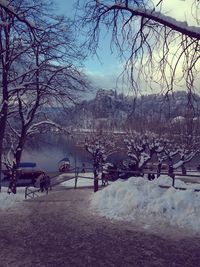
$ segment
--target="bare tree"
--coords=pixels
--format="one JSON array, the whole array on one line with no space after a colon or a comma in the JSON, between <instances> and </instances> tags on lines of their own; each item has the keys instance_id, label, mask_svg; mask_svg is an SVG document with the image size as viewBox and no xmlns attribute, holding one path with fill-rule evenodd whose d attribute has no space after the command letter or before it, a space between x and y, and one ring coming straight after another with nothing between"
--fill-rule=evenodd
<instances>
[{"instance_id":1,"label":"bare tree","mask_svg":"<svg viewBox=\"0 0 200 267\"><path fill-rule=\"evenodd\" d=\"M82 24L87 32L87 43L92 53L96 53L101 37L101 33L106 31L110 39L110 47L112 52L117 48L118 54L124 66L124 70L121 76L125 85L128 82L136 95L142 90L144 86L148 89L158 89L168 98L169 93L174 91L175 87L181 88L187 91L187 103L185 109L186 126L185 134L192 139L194 131L194 122L195 108L193 93L197 90L200 77L199 65L200 51L200 30L199 26L200 16L200 1L194 0L188 1L188 12L191 16L190 26L187 21L179 21L174 17L165 14L164 5L168 0L152 0L148 1L142 0L112 0L108 1L104 0L95 1L89 0L84 0L84 6L85 10L84 17ZM165 152L165 156L173 169L171 157L173 153L172 149L168 150L166 146ZM135 153L140 155L143 147L140 152L135 150Z\"/></svg>"},{"instance_id":2,"label":"bare tree","mask_svg":"<svg viewBox=\"0 0 200 267\"><path fill-rule=\"evenodd\" d=\"M184 145L179 148L179 153L180 159L177 163L176 162L173 166L174 169L181 168L182 174L185 175L187 174L187 172L185 164L189 162L194 158L196 154L200 152L199 151L197 148L195 149L190 148L190 149L191 150L187 149Z\"/></svg>"},{"instance_id":3,"label":"bare tree","mask_svg":"<svg viewBox=\"0 0 200 267\"><path fill-rule=\"evenodd\" d=\"M30 47L31 46L27 43L31 43L29 36L31 36L33 32L33 27L26 18L23 12L19 16L18 10L20 0L15 2L15 7L12 7L13 1L0 1L0 15L1 19L0 24L0 78L1 90L0 94L1 99L0 110L0 164L0 179L1 177L1 164L2 158L3 140L5 132L8 113L8 107L10 99L10 91L11 79L15 74L16 68L14 68L14 63L23 53L27 53ZM30 35L28 36L24 33L30 30ZM31 39L35 40L35 34Z\"/></svg>"},{"instance_id":4,"label":"bare tree","mask_svg":"<svg viewBox=\"0 0 200 267\"><path fill-rule=\"evenodd\" d=\"M103 165L108 157L109 156L118 151L119 147L115 144L117 144L116 139L112 134L93 132L85 139L85 148L88 153L90 153L92 159L94 178L94 191L96 192L98 189L98 175Z\"/></svg>"},{"instance_id":5,"label":"bare tree","mask_svg":"<svg viewBox=\"0 0 200 267\"><path fill-rule=\"evenodd\" d=\"M160 144L156 138L152 136L152 134L148 136L146 135L141 135L137 133L135 133L130 135L130 134L126 137L124 141L127 147L127 153L128 157L132 160L133 171L143 171L143 169L147 163L148 162L152 159L153 155L160 152Z\"/></svg>"},{"instance_id":6,"label":"bare tree","mask_svg":"<svg viewBox=\"0 0 200 267\"><path fill-rule=\"evenodd\" d=\"M163 162L166 161L168 165L168 173L169 175L173 175L175 169L181 168L182 174L186 176L187 172L185 164L190 162L199 152L199 145L195 137L192 141L189 137L189 139L191 143L187 144L187 140L182 140L176 141L165 139L160 138L159 140L158 138L159 149L157 152L158 163L157 172L158 176L160 176L160 174Z\"/></svg>"},{"instance_id":7,"label":"bare tree","mask_svg":"<svg viewBox=\"0 0 200 267\"><path fill-rule=\"evenodd\" d=\"M86 87L86 82L82 74L77 70L80 66L80 62L83 57L75 42L70 26L70 22L63 17L54 16L51 12L51 7L50 2L43 3L37 0L31 1L25 0L23 1L12 1L4 5L0 5L0 9L3 23L0 26L1 39L0 44L1 66L2 86L2 107L0 113L0 120L2 126L0 132L0 154L2 155L3 141L7 121L10 116L8 129L12 129L18 144L14 153L15 157L14 166L18 166L27 137L34 132L35 129L43 124L54 124L48 120L39 121L40 117L36 119L37 112L41 113L42 107L54 105L65 106L65 102L71 101L75 101L75 96L83 92ZM18 119L18 123L12 119Z\"/></svg>"},{"instance_id":8,"label":"bare tree","mask_svg":"<svg viewBox=\"0 0 200 267\"><path fill-rule=\"evenodd\" d=\"M198 62L200 55L200 47L199 43L200 37L199 22L200 18L199 14L200 2L196 0L191 1L188 5L188 9L193 19L193 25L189 26L186 21L177 21L174 17L170 17L164 14L163 5L168 0L153 0L149 1L141 0L132 0L106 1L102 0L98 1L84 0L85 6L84 26L88 29L88 43L91 50L95 53L99 42L101 29L106 29L111 35L111 49L117 47L121 58L125 65L124 79L129 80L132 87L136 92L140 89L140 83L147 80L149 87L155 87L157 83L163 92L168 92L172 90L175 85L183 86L189 91L195 90L195 81L199 76L199 70Z\"/></svg>"}]
</instances>

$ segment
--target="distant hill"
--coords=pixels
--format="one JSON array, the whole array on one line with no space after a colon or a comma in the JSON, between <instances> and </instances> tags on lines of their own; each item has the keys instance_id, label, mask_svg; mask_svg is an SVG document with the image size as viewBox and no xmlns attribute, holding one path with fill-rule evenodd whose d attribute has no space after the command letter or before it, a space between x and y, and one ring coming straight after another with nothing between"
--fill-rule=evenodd
<instances>
[{"instance_id":1,"label":"distant hill","mask_svg":"<svg viewBox=\"0 0 200 267\"><path fill-rule=\"evenodd\" d=\"M104 90L102 89L97 91L96 96L90 100L85 100L67 109L67 113L65 113L64 117L66 125L78 128L89 128L102 125L116 129L121 129L125 126L127 122L140 121L165 121L172 120L177 117L185 117L188 110L188 100L186 92L182 91L175 92L173 95L162 95L154 94L141 96L137 98L126 96L122 93L118 94L116 90ZM200 107L200 97L197 95L192 95L192 103L194 107L193 116L198 116ZM53 108L52 113L59 112L59 109ZM63 120L62 115L61 118Z\"/></svg>"}]
</instances>

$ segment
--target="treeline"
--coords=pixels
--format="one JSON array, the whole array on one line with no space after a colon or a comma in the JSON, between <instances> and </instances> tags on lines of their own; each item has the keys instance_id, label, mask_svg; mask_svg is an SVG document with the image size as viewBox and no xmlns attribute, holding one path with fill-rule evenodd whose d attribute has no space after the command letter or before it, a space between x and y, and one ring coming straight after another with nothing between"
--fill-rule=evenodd
<instances>
[{"instance_id":1,"label":"treeline","mask_svg":"<svg viewBox=\"0 0 200 267\"><path fill-rule=\"evenodd\" d=\"M196 124L199 117L200 97L197 95L193 95L193 106L192 113L188 113L188 96L186 92L180 91L170 95L153 94L141 96L137 98L126 96L122 93L118 94L116 90L98 90L95 97L90 100L86 100L68 109L67 123L72 127L85 129L90 128L106 128L112 130L130 130L130 129L144 132L148 130L155 131L165 130L170 122L170 128L175 128L175 134L181 123L186 124L184 120L192 120Z\"/></svg>"}]
</instances>

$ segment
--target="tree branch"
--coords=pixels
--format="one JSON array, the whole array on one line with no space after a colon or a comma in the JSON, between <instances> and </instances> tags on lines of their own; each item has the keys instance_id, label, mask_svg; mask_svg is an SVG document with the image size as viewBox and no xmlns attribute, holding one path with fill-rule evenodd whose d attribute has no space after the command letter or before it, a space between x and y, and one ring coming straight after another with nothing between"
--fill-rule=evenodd
<instances>
[{"instance_id":1,"label":"tree branch","mask_svg":"<svg viewBox=\"0 0 200 267\"><path fill-rule=\"evenodd\" d=\"M108 8L101 14L103 15L112 10L124 10L130 12L133 16L137 16L141 17L157 22L174 30L195 39L200 40L200 27L193 26L189 26L186 22L181 22L171 17L164 15L159 12L149 10L145 9L136 9L120 4L116 4L111 6L105 6Z\"/></svg>"}]
</instances>

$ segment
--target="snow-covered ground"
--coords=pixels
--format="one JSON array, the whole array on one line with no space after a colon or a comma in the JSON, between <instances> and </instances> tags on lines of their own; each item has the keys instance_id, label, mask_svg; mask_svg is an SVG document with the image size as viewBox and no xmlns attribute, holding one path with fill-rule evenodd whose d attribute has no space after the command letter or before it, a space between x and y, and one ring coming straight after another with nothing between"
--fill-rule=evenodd
<instances>
[{"instance_id":1,"label":"snow-covered ground","mask_svg":"<svg viewBox=\"0 0 200 267\"><path fill-rule=\"evenodd\" d=\"M6 210L18 204L18 203L23 201L25 197L25 188L23 187L17 188L17 194L8 194L7 192L7 188L3 186L0 195L0 210Z\"/></svg>"},{"instance_id":2,"label":"snow-covered ground","mask_svg":"<svg viewBox=\"0 0 200 267\"><path fill-rule=\"evenodd\" d=\"M145 222L151 222L158 221L182 227L186 229L191 229L200 233L200 192L194 192L194 189L200 189L200 184L187 184L180 180L176 180L176 187L184 187L188 190L177 190L172 187L168 189L160 188L159 185L167 185L171 186L172 180L166 174L157 179L149 182L147 178L139 177L133 177L126 180L118 180L114 182L109 182L109 186L99 191L92 195L91 204L92 208L108 218L129 221L134 221L139 220ZM24 192L25 188L17 188L17 195L7 193L7 188L3 187L0 196L0 210L2 209L6 210L18 204L24 200ZM93 186L93 179L78 178L77 188L88 186ZM75 181L73 179L62 183L62 186L73 188ZM86 173L81 176L91 176L91 174ZM102 184L100 180L98 184Z\"/></svg>"},{"instance_id":3,"label":"snow-covered ground","mask_svg":"<svg viewBox=\"0 0 200 267\"><path fill-rule=\"evenodd\" d=\"M0 195L0 210L7 210L12 207L17 205L21 202L25 200L25 187L18 187L17 190L17 194L8 194L7 191L7 187L2 187L2 189ZM89 186L93 186L94 183L92 179L84 179L80 178L78 179L77 188ZM74 188L75 182L75 180L73 179L62 183L61 185L66 187L73 188ZM86 176L92 177L92 174L90 173L86 173L84 174L80 174L81 176L86 177L88 177ZM41 193L37 192L37 195L40 195L42 196L46 193ZM66 174L63 174L58 177L62 178L62 176L66 176Z\"/></svg>"},{"instance_id":4,"label":"snow-covered ground","mask_svg":"<svg viewBox=\"0 0 200 267\"><path fill-rule=\"evenodd\" d=\"M158 221L196 231L200 233L200 192L194 192L194 189L200 189L200 184L193 184L187 185L183 182L179 180L176 180L176 186L188 188L185 190L177 190L172 187L165 189L159 187L159 185L167 185L171 186L172 182L170 177L164 175L157 179L150 181L141 177L132 177L125 181L119 180L107 187L103 190L99 191L93 195L91 203L92 208L99 212L101 214L109 218L127 221L135 221L136 218L143 222Z\"/></svg>"},{"instance_id":5,"label":"snow-covered ground","mask_svg":"<svg viewBox=\"0 0 200 267\"><path fill-rule=\"evenodd\" d=\"M80 173L80 178L78 178L77 184L77 188L82 187L93 186L94 184L93 177L93 173L89 172L91 173ZM63 182L61 185L67 187L73 188L75 185L75 179L71 179L71 180ZM66 174L62 174L58 177L62 177L67 175ZM92 179L87 179L82 177L89 177ZM100 181L99 183L101 183Z\"/></svg>"}]
</instances>

